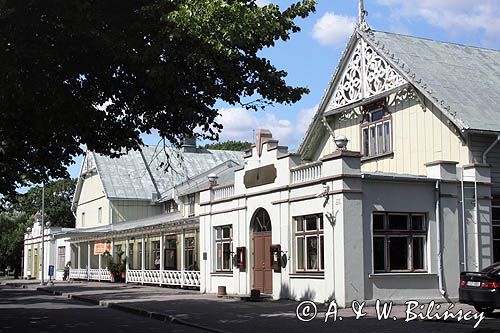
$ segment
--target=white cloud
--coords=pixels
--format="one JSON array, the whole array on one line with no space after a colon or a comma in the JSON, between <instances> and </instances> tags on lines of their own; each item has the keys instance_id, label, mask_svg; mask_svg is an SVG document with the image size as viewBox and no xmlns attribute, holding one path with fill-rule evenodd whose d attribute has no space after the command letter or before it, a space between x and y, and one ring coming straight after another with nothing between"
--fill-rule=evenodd
<instances>
[{"instance_id":1,"label":"white cloud","mask_svg":"<svg viewBox=\"0 0 500 333\"><path fill-rule=\"evenodd\" d=\"M297 132L303 136L309 127L310 124L316 112L319 105L320 104L316 104L316 105L310 108L300 110L297 115L296 124L296 128Z\"/></svg>"},{"instance_id":2,"label":"white cloud","mask_svg":"<svg viewBox=\"0 0 500 333\"><path fill-rule=\"evenodd\" d=\"M404 19L421 18L430 24L444 29L450 33L455 34L463 32L477 32L484 33L486 38L496 36L500 31L500 18L498 14L500 11L500 1L496 0L422 0L418 1L378 0L379 4L390 7L391 15L398 19Z\"/></svg>"},{"instance_id":3,"label":"white cloud","mask_svg":"<svg viewBox=\"0 0 500 333\"><path fill-rule=\"evenodd\" d=\"M271 3L271 1L269 0L256 0L256 4L260 7L262 7Z\"/></svg>"},{"instance_id":4,"label":"white cloud","mask_svg":"<svg viewBox=\"0 0 500 333\"><path fill-rule=\"evenodd\" d=\"M313 28L313 36L321 45L341 46L345 43L349 36L351 35L356 24L356 18L351 16L336 15L335 13L327 12L317 20Z\"/></svg>"},{"instance_id":5,"label":"white cloud","mask_svg":"<svg viewBox=\"0 0 500 333\"><path fill-rule=\"evenodd\" d=\"M220 141L237 140L254 142L254 130L262 129L266 129L270 130L274 138L278 139L282 145L287 145L291 148L296 148L300 142L310 123L316 111L318 105L311 108L303 109L297 112L295 121L280 118L274 113L270 111L258 112L248 110L241 108L226 108L219 111L220 116L216 120L223 125L223 129L220 135Z\"/></svg>"}]
</instances>

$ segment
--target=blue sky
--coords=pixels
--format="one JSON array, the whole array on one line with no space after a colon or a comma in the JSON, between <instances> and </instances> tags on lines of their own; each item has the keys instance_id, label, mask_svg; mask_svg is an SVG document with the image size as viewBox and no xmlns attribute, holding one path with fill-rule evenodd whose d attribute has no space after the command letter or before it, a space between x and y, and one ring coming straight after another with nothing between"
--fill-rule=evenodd
<instances>
[{"instance_id":1,"label":"blue sky","mask_svg":"<svg viewBox=\"0 0 500 333\"><path fill-rule=\"evenodd\" d=\"M272 130L274 137L280 140L280 144L287 145L292 149L297 147L337 65L357 18L358 0L319 0L316 13L305 19L296 21L303 30L286 42L279 42L276 47L262 51L262 55L271 60L274 65L288 72L288 84L310 88L310 94L304 96L301 101L291 106L277 105L258 112L249 111L222 105L220 122L225 126L221 136L222 140L253 140L252 129L265 128ZM365 8L368 12L367 21L371 29L410 35L444 41L500 49L500 15L500 0L422 0L418 1L402 0L365 0ZM72 177L78 176L81 158L76 158L76 163L68 169ZM283 8L295 2L290 0L273 0L272 2ZM143 137L146 144L157 144L158 137L152 135ZM258 0L259 5L266 5L272 1L266 0Z\"/></svg>"}]
</instances>

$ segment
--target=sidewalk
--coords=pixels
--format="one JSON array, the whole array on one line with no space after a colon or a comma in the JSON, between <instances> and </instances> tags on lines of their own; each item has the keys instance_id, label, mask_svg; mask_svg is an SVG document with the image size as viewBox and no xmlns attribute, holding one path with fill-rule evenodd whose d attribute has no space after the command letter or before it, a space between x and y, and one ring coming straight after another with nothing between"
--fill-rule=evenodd
<instances>
[{"instance_id":1,"label":"sidewalk","mask_svg":"<svg viewBox=\"0 0 500 333\"><path fill-rule=\"evenodd\" d=\"M411 322L404 322L406 306L394 306L390 320L377 320L374 307L365 307L366 316L356 321L352 309L339 309L338 314L344 319L335 321L331 318L326 324L324 320L328 306L317 304L318 317L310 322L299 321L296 316L296 309L299 302L286 300L262 302L248 302L237 299L219 298L212 294L200 294L199 291L136 285L90 282L56 282L54 286L39 287L39 281L19 281L7 282L49 293L92 303L156 319L199 328L203 331L222 332L254 332L258 331L273 332L301 332L305 330L328 331L339 329L343 331L374 331L387 332L418 331L425 330L429 332L456 331L470 332L475 324L474 320L467 322L463 321L459 323L455 320L415 320ZM489 332L500 331L500 312L495 319L485 318L478 327ZM467 305L455 304L454 311L461 309L465 311L473 309ZM444 303L441 308L449 308ZM396 316L398 320L393 320L392 316Z\"/></svg>"}]
</instances>

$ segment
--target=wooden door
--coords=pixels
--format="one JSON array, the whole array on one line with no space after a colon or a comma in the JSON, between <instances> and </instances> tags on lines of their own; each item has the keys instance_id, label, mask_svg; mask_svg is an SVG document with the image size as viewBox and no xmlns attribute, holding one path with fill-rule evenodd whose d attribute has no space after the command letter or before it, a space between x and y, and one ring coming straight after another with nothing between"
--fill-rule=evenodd
<instances>
[{"instance_id":1,"label":"wooden door","mask_svg":"<svg viewBox=\"0 0 500 333\"><path fill-rule=\"evenodd\" d=\"M272 294L272 271L271 264L270 249L272 242L272 232L254 232L252 235L252 248L253 250L252 255L253 259L252 263L253 279L253 289L258 289L264 294Z\"/></svg>"},{"instance_id":2,"label":"wooden door","mask_svg":"<svg viewBox=\"0 0 500 333\"><path fill-rule=\"evenodd\" d=\"M34 256L34 264L33 268L32 275L36 280L38 277L40 268L39 270L38 255L38 253L36 252Z\"/></svg>"}]
</instances>

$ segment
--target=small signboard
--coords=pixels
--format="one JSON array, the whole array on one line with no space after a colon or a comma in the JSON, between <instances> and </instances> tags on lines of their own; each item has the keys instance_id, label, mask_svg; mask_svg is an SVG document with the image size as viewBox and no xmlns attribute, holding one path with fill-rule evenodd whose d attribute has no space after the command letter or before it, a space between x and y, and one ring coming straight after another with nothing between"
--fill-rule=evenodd
<instances>
[{"instance_id":1,"label":"small signboard","mask_svg":"<svg viewBox=\"0 0 500 333\"><path fill-rule=\"evenodd\" d=\"M106 244L104 243L95 243L94 246L94 255L100 255L105 253L106 249Z\"/></svg>"},{"instance_id":2,"label":"small signboard","mask_svg":"<svg viewBox=\"0 0 500 333\"><path fill-rule=\"evenodd\" d=\"M49 265L49 269L48 273L49 277L53 277L54 275L54 265Z\"/></svg>"},{"instance_id":3,"label":"small signboard","mask_svg":"<svg viewBox=\"0 0 500 333\"><path fill-rule=\"evenodd\" d=\"M111 241L107 240L103 242L96 242L94 245L94 255L101 255L106 253L106 252L112 255L112 252Z\"/></svg>"}]
</instances>

